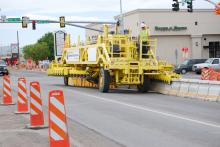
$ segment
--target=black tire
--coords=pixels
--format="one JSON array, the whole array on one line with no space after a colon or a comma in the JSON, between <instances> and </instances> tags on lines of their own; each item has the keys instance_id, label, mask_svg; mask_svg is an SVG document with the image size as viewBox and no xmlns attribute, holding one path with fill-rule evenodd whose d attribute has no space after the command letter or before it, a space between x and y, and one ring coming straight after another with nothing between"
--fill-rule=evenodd
<instances>
[{"instance_id":1,"label":"black tire","mask_svg":"<svg viewBox=\"0 0 220 147\"><path fill-rule=\"evenodd\" d=\"M145 93L149 91L150 85L150 81L149 77L145 75L144 77L144 81L143 84L137 85L138 91L142 93Z\"/></svg>"},{"instance_id":2,"label":"black tire","mask_svg":"<svg viewBox=\"0 0 220 147\"><path fill-rule=\"evenodd\" d=\"M187 70L186 69L182 69L181 72L181 74L186 74L187 72Z\"/></svg>"},{"instance_id":3,"label":"black tire","mask_svg":"<svg viewBox=\"0 0 220 147\"><path fill-rule=\"evenodd\" d=\"M101 68L99 76L99 91L105 93L107 93L109 91L110 79L110 74L108 70L103 70L105 69Z\"/></svg>"},{"instance_id":4,"label":"black tire","mask_svg":"<svg viewBox=\"0 0 220 147\"><path fill-rule=\"evenodd\" d=\"M68 76L64 76L64 82L65 86L68 86L69 85L68 80Z\"/></svg>"}]
</instances>

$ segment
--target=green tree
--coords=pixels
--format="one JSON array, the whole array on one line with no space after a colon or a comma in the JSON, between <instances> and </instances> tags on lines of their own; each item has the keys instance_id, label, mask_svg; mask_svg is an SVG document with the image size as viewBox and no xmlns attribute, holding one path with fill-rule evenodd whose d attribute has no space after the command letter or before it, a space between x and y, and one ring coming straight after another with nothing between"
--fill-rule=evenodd
<instances>
[{"instance_id":1,"label":"green tree","mask_svg":"<svg viewBox=\"0 0 220 147\"><path fill-rule=\"evenodd\" d=\"M49 60L53 60L54 58L54 34L52 32L48 32L50 33L47 33L38 40L37 43L41 43L44 42L48 45L50 53L48 57Z\"/></svg>"},{"instance_id":2,"label":"green tree","mask_svg":"<svg viewBox=\"0 0 220 147\"><path fill-rule=\"evenodd\" d=\"M30 45L26 45L23 49L23 54L25 59L32 59L33 52L34 44Z\"/></svg>"},{"instance_id":3,"label":"green tree","mask_svg":"<svg viewBox=\"0 0 220 147\"><path fill-rule=\"evenodd\" d=\"M49 45L48 47L47 43L43 42L39 43L38 43L34 45L33 49L32 53L31 51L33 61L37 62L39 61L48 59L48 58L50 54Z\"/></svg>"},{"instance_id":4,"label":"green tree","mask_svg":"<svg viewBox=\"0 0 220 147\"><path fill-rule=\"evenodd\" d=\"M54 37L53 33L49 32L50 33L47 33L38 40L37 43L25 46L23 50L24 58L27 59L31 59L36 62L47 59L52 60L54 59Z\"/></svg>"}]
</instances>

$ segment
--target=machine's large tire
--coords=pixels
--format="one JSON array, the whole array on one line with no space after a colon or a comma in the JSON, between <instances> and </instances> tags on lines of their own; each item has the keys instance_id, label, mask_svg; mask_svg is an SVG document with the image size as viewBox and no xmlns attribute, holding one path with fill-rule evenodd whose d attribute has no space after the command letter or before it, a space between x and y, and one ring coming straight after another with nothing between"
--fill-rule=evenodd
<instances>
[{"instance_id":1,"label":"machine's large tire","mask_svg":"<svg viewBox=\"0 0 220 147\"><path fill-rule=\"evenodd\" d=\"M108 70L104 70L103 68L100 69L99 80L99 91L105 93L107 93L109 91L110 79L110 74Z\"/></svg>"},{"instance_id":2,"label":"machine's large tire","mask_svg":"<svg viewBox=\"0 0 220 147\"><path fill-rule=\"evenodd\" d=\"M137 85L138 91L142 93L148 92L150 87L150 81L149 77L145 75L144 77L144 81L143 84Z\"/></svg>"},{"instance_id":3,"label":"machine's large tire","mask_svg":"<svg viewBox=\"0 0 220 147\"><path fill-rule=\"evenodd\" d=\"M68 86L69 85L68 80L69 79L68 76L64 76L64 82L65 86Z\"/></svg>"}]
</instances>

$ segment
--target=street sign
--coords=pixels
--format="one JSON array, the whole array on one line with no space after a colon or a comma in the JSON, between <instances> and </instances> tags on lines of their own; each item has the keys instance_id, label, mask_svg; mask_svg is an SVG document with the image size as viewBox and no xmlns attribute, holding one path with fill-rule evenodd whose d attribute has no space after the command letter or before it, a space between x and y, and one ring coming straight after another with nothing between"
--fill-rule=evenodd
<instances>
[{"instance_id":1,"label":"street sign","mask_svg":"<svg viewBox=\"0 0 220 147\"><path fill-rule=\"evenodd\" d=\"M47 20L38 20L37 23L40 24L46 24L50 22Z\"/></svg>"},{"instance_id":2,"label":"street sign","mask_svg":"<svg viewBox=\"0 0 220 147\"><path fill-rule=\"evenodd\" d=\"M18 44L16 43L11 43L10 48L11 46L11 52L13 53L17 53L18 51Z\"/></svg>"},{"instance_id":3,"label":"street sign","mask_svg":"<svg viewBox=\"0 0 220 147\"><path fill-rule=\"evenodd\" d=\"M55 32L55 44L54 42L55 48L55 56L58 57L56 56L61 57L62 56L62 52L64 47L65 47L65 39L66 33L62 31L59 31Z\"/></svg>"},{"instance_id":4,"label":"street sign","mask_svg":"<svg viewBox=\"0 0 220 147\"><path fill-rule=\"evenodd\" d=\"M22 20L19 18L7 18L7 21L10 22L17 22Z\"/></svg>"}]
</instances>

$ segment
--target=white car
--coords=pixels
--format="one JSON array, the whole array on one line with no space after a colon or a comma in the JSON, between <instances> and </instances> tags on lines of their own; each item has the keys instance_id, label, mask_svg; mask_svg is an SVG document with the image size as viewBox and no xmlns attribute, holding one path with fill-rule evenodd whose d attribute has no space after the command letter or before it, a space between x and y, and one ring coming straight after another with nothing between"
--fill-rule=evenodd
<instances>
[{"instance_id":1,"label":"white car","mask_svg":"<svg viewBox=\"0 0 220 147\"><path fill-rule=\"evenodd\" d=\"M198 74L200 74L202 69L205 68L212 68L217 71L219 71L220 69L220 58L209 58L209 59L204 62L206 63L197 64L193 65L193 66L192 70Z\"/></svg>"}]
</instances>

